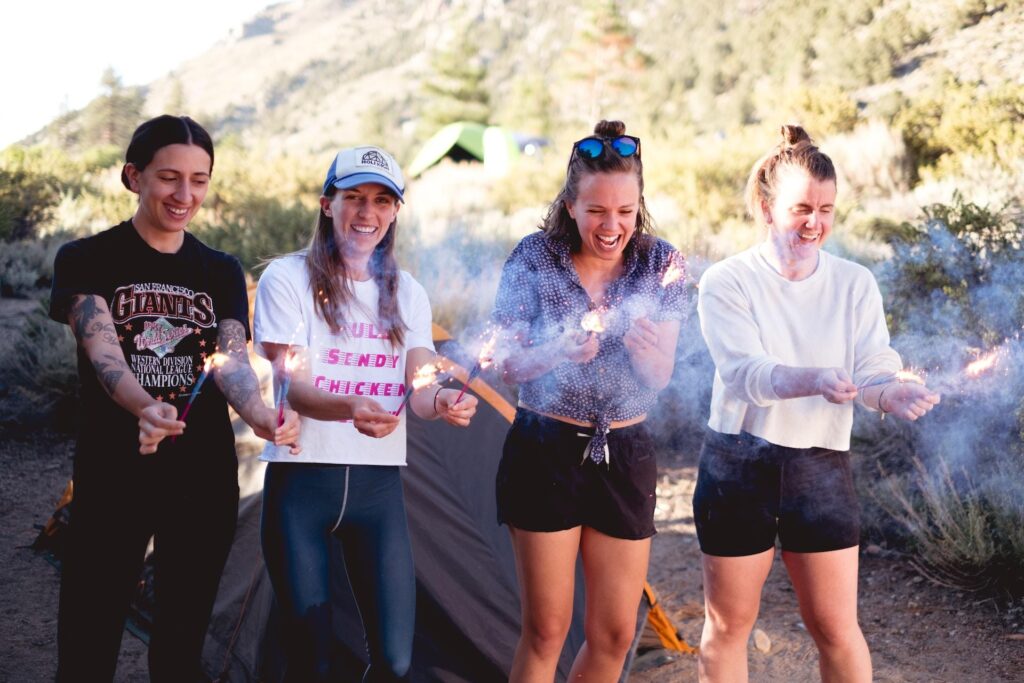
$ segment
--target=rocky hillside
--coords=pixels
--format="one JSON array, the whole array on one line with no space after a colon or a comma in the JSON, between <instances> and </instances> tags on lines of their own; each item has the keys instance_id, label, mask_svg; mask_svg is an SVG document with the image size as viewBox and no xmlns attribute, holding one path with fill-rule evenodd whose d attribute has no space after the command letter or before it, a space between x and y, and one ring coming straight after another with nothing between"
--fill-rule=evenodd
<instances>
[{"instance_id":1,"label":"rocky hillside","mask_svg":"<svg viewBox=\"0 0 1024 683\"><path fill-rule=\"evenodd\" d=\"M293 0L268 7L205 53L145 88L145 114L180 108L211 124L221 138L233 133L246 146L316 152L364 137L422 137L419 121L428 98L423 85L436 77L436 56L444 52L479 66L492 121L524 127L552 118L555 131L570 118L589 120L593 114L641 118L644 128L668 127L683 123L705 131L757 121L768 102L797 87L834 86L865 110L882 101L883 114L892 109L891 96L909 97L951 74L963 81L985 84L1024 79L1024 52L1017 48L1024 23L1024 4L1019 0L853 0L840 7L824 0L599 0L570 4L525 0Z\"/></svg>"}]
</instances>

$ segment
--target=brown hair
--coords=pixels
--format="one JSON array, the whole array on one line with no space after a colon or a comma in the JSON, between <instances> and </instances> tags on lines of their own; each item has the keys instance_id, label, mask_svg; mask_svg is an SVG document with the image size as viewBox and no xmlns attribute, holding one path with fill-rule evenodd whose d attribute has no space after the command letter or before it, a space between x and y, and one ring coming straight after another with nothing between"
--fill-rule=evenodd
<instances>
[{"instance_id":1,"label":"brown hair","mask_svg":"<svg viewBox=\"0 0 1024 683\"><path fill-rule=\"evenodd\" d=\"M771 204L775 198L780 169L789 166L805 170L815 181L837 180L835 168L830 158L816 147L807 132L801 126L788 124L781 127L782 142L754 164L747 182L745 197L747 208L751 215L759 223L763 221L762 204Z\"/></svg>"},{"instance_id":2,"label":"brown hair","mask_svg":"<svg viewBox=\"0 0 1024 683\"><path fill-rule=\"evenodd\" d=\"M565 183L546 213L541 229L551 238L568 242L572 251L578 251L582 245L578 227L566 208L566 203L573 203L578 195L579 185L583 177L596 173L633 172L639 184L640 198L636 221L636 231L633 238L642 248L646 248L646 240L636 239L638 235L654 235L654 226L643 197L644 183L642 161L638 150L636 154L624 158L609 149L595 160L584 154L577 154L574 146L567 169ZM624 122L601 120L594 128L594 135L611 140L624 134L626 129Z\"/></svg>"},{"instance_id":3,"label":"brown hair","mask_svg":"<svg viewBox=\"0 0 1024 683\"><path fill-rule=\"evenodd\" d=\"M350 278L339 247L335 239L333 221L321 207L306 254L305 259L316 310L335 335L341 332L340 318L355 298ZM379 288L378 313L380 327L387 332L390 343L396 347L402 345L407 327L401 317L398 304L399 269L393 253L398 225L397 215L380 243L376 246L369 262L369 272ZM330 199L337 191L332 185L324 196ZM391 193L397 203L399 198Z\"/></svg>"}]
</instances>

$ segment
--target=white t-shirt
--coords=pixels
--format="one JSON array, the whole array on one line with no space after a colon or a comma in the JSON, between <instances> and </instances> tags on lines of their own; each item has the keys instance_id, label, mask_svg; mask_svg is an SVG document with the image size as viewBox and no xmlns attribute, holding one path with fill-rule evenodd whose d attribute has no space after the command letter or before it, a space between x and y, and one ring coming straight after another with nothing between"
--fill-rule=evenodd
<instances>
[{"instance_id":1,"label":"white t-shirt","mask_svg":"<svg viewBox=\"0 0 1024 683\"><path fill-rule=\"evenodd\" d=\"M701 329L716 367L708 425L717 432L735 434L744 431L778 445L795 448L818 447L848 451L853 419L853 403L831 404L820 395L780 400L771 383L772 370L778 365L801 367L843 367L858 385L901 370L901 357L891 348L880 292L871 272L864 267L822 251L815 272L805 280L791 281L782 277L765 260L757 246L712 265L700 279L698 301Z\"/></svg>"},{"instance_id":2,"label":"white t-shirt","mask_svg":"<svg viewBox=\"0 0 1024 683\"><path fill-rule=\"evenodd\" d=\"M406 350L421 347L433 351L431 309L425 290L405 271L400 272L398 295L399 312L407 327L404 348L394 348L377 324L378 286L373 280L352 282L356 301L345 314L340 334L333 334L315 309L304 253L284 256L272 262L261 276L257 289L254 320L254 349L265 358L265 342L304 347L314 386L330 393L367 396L392 413L398 410L405 393ZM404 417L394 432L379 440L360 434L350 421L322 421L302 416L300 442L302 453L290 455L287 447L267 443L260 459L268 461L303 462L362 465L404 465L406 461L406 423ZM279 391L279 378L275 377L275 398Z\"/></svg>"}]
</instances>

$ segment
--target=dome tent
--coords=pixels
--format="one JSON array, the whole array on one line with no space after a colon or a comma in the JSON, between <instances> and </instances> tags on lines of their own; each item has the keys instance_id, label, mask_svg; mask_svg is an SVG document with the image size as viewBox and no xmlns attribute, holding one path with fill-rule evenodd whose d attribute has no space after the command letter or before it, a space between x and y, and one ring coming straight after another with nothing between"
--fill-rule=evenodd
<instances>
[{"instance_id":1,"label":"dome tent","mask_svg":"<svg viewBox=\"0 0 1024 683\"><path fill-rule=\"evenodd\" d=\"M520 148L515 136L504 128L497 126L488 126L473 122L455 122L442 128L427 140L407 168L407 175L411 178L415 178L444 158L451 158L457 161L469 160L483 162L486 172L491 175L500 176L507 172L510 166L520 155Z\"/></svg>"}]
</instances>

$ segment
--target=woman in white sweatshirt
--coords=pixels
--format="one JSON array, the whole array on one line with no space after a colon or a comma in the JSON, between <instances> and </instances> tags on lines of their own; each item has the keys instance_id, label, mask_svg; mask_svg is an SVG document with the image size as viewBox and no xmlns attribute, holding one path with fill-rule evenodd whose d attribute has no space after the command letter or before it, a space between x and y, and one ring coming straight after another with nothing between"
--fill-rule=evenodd
<instances>
[{"instance_id":1,"label":"woman in white sweatshirt","mask_svg":"<svg viewBox=\"0 0 1024 683\"><path fill-rule=\"evenodd\" d=\"M820 250L831 232L837 188L834 165L799 126L782 126L783 142L753 166L747 188L747 208L766 232L766 240L709 268L700 281L698 307L703 333L716 367L708 431L701 454L693 511L703 556L706 617L700 652L700 677L710 682L747 680L746 643L758 613L761 589L771 567L778 538L804 622L819 649L821 678L830 681L870 681L871 659L856 617L859 513L848 455L854 403L913 421L939 403L939 396L921 384L897 382L894 374L902 368L900 357L890 346L880 292L868 269Z\"/></svg>"}]
</instances>

